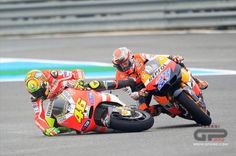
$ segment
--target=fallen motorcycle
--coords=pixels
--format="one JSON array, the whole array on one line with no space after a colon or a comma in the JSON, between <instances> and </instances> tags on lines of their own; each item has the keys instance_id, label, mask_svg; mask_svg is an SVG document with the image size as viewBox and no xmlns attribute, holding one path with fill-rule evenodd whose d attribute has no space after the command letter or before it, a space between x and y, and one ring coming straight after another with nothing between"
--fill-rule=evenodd
<instances>
[{"instance_id":1,"label":"fallen motorcycle","mask_svg":"<svg viewBox=\"0 0 236 156\"><path fill-rule=\"evenodd\" d=\"M192 77L190 73L184 66L185 65L178 64L171 60L166 57L159 56L149 61L145 64L141 73L141 79L145 86L146 91L150 92L150 94L154 95L154 99L163 107L167 114L173 116L179 116L183 118L193 120L197 123L203 125L210 125L212 121L210 117L210 112L206 108L201 91L199 87Z\"/></svg>"},{"instance_id":2,"label":"fallen motorcycle","mask_svg":"<svg viewBox=\"0 0 236 156\"><path fill-rule=\"evenodd\" d=\"M116 96L112 94L102 92L98 92L94 90L80 90L72 88L67 88L51 102L52 111L52 115L56 120L58 125L74 130L80 133L83 133L93 131L102 131L108 128L121 131L128 132L137 132L146 130L152 127L154 123L154 119L147 112L135 109L128 106L124 103Z\"/></svg>"}]
</instances>

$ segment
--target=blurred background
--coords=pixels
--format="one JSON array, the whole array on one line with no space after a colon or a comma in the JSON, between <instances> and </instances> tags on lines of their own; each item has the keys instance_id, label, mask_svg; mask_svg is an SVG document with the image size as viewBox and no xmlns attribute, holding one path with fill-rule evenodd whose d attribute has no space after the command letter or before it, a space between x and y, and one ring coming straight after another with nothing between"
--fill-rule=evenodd
<instances>
[{"instance_id":1,"label":"blurred background","mask_svg":"<svg viewBox=\"0 0 236 156\"><path fill-rule=\"evenodd\" d=\"M25 35L48 34L78 33L95 32L144 30L148 30L199 29L215 29L220 30L231 29L235 29L236 25L236 0L0 0L0 36L15 35Z\"/></svg>"}]
</instances>

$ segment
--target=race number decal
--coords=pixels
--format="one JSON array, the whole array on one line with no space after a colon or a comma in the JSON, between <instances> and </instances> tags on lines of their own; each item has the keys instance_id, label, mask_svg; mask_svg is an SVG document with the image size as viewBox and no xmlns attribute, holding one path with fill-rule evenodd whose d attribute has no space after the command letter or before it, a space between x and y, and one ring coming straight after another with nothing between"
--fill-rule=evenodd
<instances>
[{"instance_id":1,"label":"race number decal","mask_svg":"<svg viewBox=\"0 0 236 156\"><path fill-rule=\"evenodd\" d=\"M157 82L156 82L158 86L158 90L161 90L166 83L170 80L171 70L169 67L168 69L161 74Z\"/></svg>"},{"instance_id":2,"label":"race number decal","mask_svg":"<svg viewBox=\"0 0 236 156\"><path fill-rule=\"evenodd\" d=\"M83 114L85 110L86 105L86 101L83 100L79 98L76 103L76 105L75 109L74 114L78 122L81 123L84 117L84 114Z\"/></svg>"}]
</instances>

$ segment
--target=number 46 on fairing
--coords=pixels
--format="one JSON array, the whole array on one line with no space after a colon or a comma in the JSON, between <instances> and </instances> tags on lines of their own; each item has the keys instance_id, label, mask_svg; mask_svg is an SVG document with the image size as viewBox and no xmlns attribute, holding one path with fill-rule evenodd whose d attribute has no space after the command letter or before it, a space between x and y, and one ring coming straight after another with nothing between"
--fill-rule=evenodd
<instances>
[{"instance_id":1,"label":"number 46 on fairing","mask_svg":"<svg viewBox=\"0 0 236 156\"><path fill-rule=\"evenodd\" d=\"M83 117L84 119L84 114L83 114L85 110L86 106L86 101L85 101L80 98L79 98L76 103L76 105L75 109L74 114L76 118L79 123L82 123Z\"/></svg>"}]
</instances>

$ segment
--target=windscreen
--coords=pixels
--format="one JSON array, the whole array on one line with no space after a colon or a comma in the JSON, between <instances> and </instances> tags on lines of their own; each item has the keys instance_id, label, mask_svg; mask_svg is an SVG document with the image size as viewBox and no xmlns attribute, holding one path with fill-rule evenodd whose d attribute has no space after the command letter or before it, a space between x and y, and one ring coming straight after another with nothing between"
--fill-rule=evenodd
<instances>
[{"instance_id":1,"label":"windscreen","mask_svg":"<svg viewBox=\"0 0 236 156\"><path fill-rule=\"evenodd\" d=\"M145 72L151 75L158 69L160 65L159 64L156 59L155 59L148 61L145 65Z\"/></svg>"},{"instance_id":2,"label":"windscreen","mask_svg":"<svg viewBox=\"0 0 236 156\"><path fill-rule=\"evenodd\" d=\"M63 96L60 95L56 97L53 102L53 108L52 113L55 117L64 115L65 113L66 115L67 110L68 109L66 109L69 104L68 100L63 97Z\"/></svg>"}]
</instances>

